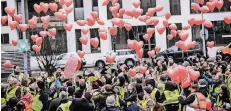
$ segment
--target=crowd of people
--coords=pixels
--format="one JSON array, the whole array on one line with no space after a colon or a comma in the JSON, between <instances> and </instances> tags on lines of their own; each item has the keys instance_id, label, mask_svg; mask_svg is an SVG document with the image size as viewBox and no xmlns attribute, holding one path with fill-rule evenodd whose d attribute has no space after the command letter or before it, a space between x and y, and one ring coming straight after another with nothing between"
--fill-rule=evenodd
<instances>
[{"instance_id":1,"label":"crowd of people","mask_svg":"<svg viewBox=\"0 0 231 111\"><path fill-rule=\"evenodd\" d=\"M61 68L57 68L56 72L50 76L45 72L41 72L38 77L31 77L27 78L23 76L19 69L19 66L14 66L14 72L8 76L8 87L1 87L1 101L2 111L207 111L230 111L231 109L230 103L231 91L231 63L224 62L220 56L217 56L213 62L208 62L204 56L195 56L187 59L182 63L176 63L186 67L188 66L200 72L200 77L187 88L182 88L181 85L177 84L171 80L167 73L167 70L176 64L171 56L166 58L162 57L153 59L152 62L148 62L144 61L136 66L143 66L147 67L147 71L143 74L139 73L138 70L134 77L129 76L128 71L131 67L124 64L119 65L116 69L105 68L105 70L101 71L86 69L85 68L82 74L77 73L74 78L68 79L63 76L63 71Z\"/></svg>"}]
</instances>

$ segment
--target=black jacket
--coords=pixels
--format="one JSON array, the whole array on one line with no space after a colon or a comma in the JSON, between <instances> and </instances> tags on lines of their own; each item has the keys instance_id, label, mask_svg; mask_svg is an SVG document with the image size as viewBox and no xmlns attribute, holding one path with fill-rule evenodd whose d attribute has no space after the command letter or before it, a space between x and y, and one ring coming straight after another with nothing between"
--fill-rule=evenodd
<instances>
[{"instance_id":1,"label":"black jacket","mask_svg":"<svg viewBox=\"0 0 231 111\"><path fill-rule=\"evenodd\" d=\"M49 106L49 107L48 111L56 111L60 104L61 99L60 98L56 98L52 100Z\"/></svg>"},{"instance_id":2,"label":"black jacket","mask_svg":"<svg viewBox=\"0 0 231 111\"><path fill-rule=\"evenodd\" d=\"M72 106L70 109L70 111L78 111L76 110L81 111L93 111L94 107L93 105L89 103L87 99L83 98L77 98L73 99L72 103L71 107Z\"/></svg>"},{"instance_id":3,"label":"black jacket","mask_svg":"<svg viewBox=\"0 0 231 111\"><path fill-rule=\"evenodd\" d=\"M39 93L40 95L39 100L42 102L43 106L42 110L40 111L46 111L48 108L48 104L49 92L44 89L42 89L42 91L41 89Z\"/></svg>"}]
</instances>

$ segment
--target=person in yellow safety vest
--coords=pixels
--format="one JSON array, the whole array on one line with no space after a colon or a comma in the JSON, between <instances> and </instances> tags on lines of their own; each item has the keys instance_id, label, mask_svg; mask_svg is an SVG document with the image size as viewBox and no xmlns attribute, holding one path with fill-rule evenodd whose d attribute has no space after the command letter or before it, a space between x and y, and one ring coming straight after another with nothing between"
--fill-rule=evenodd
<instances>
[{"instance_id":1,"label":"person in yellow safety vest","mask_svg":"<svg viewBox=\"0 0 231 111\"><path fill-rule=\"evenodd\" d=\"M45 84L44 81L38 80L37 83L38 92L35 96L32 103L32 110L35 111L46 111L48 108L48 101L49 95L45 88Z\"/></svg>"},{"instance_id":2,"label":"person in yellow safety vest","mask_svg":"<svg viewBox=\"0 0 231 111\"><path fill-rule=\"evenodd\" d=\"M207 80L210 85L210 89L209 87L210 91L210 94L209 94L211 101L213 104L216 103L216 99L219 93L219 90L221 86L225 85L223 79L222 75L223 77L223 75L218 73L218 74L215 75L214 79L210 79L204 75L203 76L204 79Z\"/></svg>"},{"instance_id":3,"label":"person in yellow safety vest","mask_svg":"<svg viewBox=\"0 0 231 111\"><path fill-rule=\"evenodd\" d=\"M178 111L179 107L179 102L178 100L179 92L175 83L171 81L167 81L165 86L165 90L160 98L160 102L163 102L165 105L167 111L171 110L172 111Z\"/></svg>"},{"instance_id":4,"label":"person in yellow safety vest","mask_svg":"<svg viewBox=\"0 0 231 111\"><path fill-rule=\"evenodd\" d=\"M147 109L147 101L144 95L144 92L140 92L139 94L138 92L137 101L137 106L139 106L140 110L141 111L146 111Z\"/></svg>"},{"instance_id":5,"label":"person in yellow safety vest","mask_svg":"<svg viewBox=\"0 0 231 111\"><path fill-rule=\"evenodd\" d=\"M114 88L114 91L117 92L115 98L116 96L116 106L121 107L123 107L125 104L124 100L125 92L124 86L125 84L125 79L122 75L120 78L119 76L117 80L117 84Z\"/></svg>"},{"instance_id":6,"label":"person in yellow safety vest","mask_svg":"<svg viewBox=\"0 0 231 111\"><path fill-rule=\"evenodd\" d=\"M18 80L21 82L24 77L24 75L21 71L20 73L20 67L17 65L16 64L13 68L13 73L11 74L16 75L18 76Z\"/></svg>"},{"instance_id":7,"label":"person in yellow safety vest","mask_svg":"<svg viewBox=\"0 0 231 111\"><path fill-rule=\"evenodd\" d=\"M8 82L9 86L7 87L6 92L5 102L7 103L8 102L10 98L15 97L18 99L20 99L21 95L21 89L18 85L18 80L16 76L11 74L8 78Z\"/></svg>"},{"instance_id":8,"label":"person in yellow safety vest","mask_svg":"<svg viewBox=\"0 0 231 111\"><path fill-rule=\"evenodd\" d=\"M166 77L166 75L164 74L160 76L160 79L157 84L157 89L159 89L160 93L160 95L162 95L165 89Z\"/></svg>"},{"instance_id":9,"label":"person in yellow safety vest","mask_svg":"<svg viewBox=\"0 0 231 111\"><path fill-rule=\"evenodd\" d=\"M70 111L70 107L72 103L72 99L74 98L68 98L68 93L64 91L61 91L60 94L61 94L63 98L61 98L62 100L61 99L60 104L57 110L55 111Z\"/></svg>"},{"instance_id":10,"label":"person in yellow safety vest","mask_svg":"<svg viewBox=\"0 0 231 111\"><path fill-rule=\"evenodd\" d=\"M127 89L126 93L127 92L125 95L125 99L124 99L126 103L127 107L128 107L134 103L135 103L137 96L136 97L135 83L130 83L127 87L126 91Z\"/></svg>"},{"instance_id":11,"label":"person in yellow safety vest","mask_svg":"<svg viewBox=\"0 0 231 111\"><path fill-rule=\"evenodd\" d=\"M191 92L191 94L187 96L187 98L185 97L183 93L181 93L181 94L178 99L179 99L179 103L182 105L184 105L183 111L206 111L206 99L207 99L199 90L199 89L198 85L194 84L190 86L189 89Z\"/></svg>"},{"instance_id":12,"label":"person in yellow safety vest","mask_svg":"<svg viewBox=\"0 0 231 111\"><path fill-rule=\"evenodd\" d=\"M152 90L151 97L157 101L157 102L161 101L159 100L160 98L160 93L159 89L156 88L155 81L154 79L147 79L146 82L146 86L150 87Z\"/></svg>"},{"instance_id":13,"label":"person in yellow safety vest","mask_svg":"<svg viewBox=\"0 0 231 111\"><path fill-rule=\"evenodd\" d=\"M225 86L221 86L220 91L219 89L219 93L216 100L216 103L218 107L218 110L231 110L229 109L231 108L227 109L226 108L226 104L228 103L230 108L230 106L230 99L229 101L230 98L228 88Z\"/></svg>"}]
</instances>

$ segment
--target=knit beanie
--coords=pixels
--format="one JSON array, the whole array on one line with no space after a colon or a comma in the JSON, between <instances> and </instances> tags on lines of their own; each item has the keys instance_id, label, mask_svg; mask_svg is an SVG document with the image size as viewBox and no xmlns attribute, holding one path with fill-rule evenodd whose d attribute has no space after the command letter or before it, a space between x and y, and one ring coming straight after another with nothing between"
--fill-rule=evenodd
<instances>
[{"instance_id":1,"label":"knit beanie","mask_svg":"<svg viewBox=\"0 0 231 111\"><path fill-rule=\"evenodd\" d=\"M115 106L115 98L112 94L111 96L108 96L106 100L106 105L110 107L111 106Z\"/></svg>"}]
</instances>

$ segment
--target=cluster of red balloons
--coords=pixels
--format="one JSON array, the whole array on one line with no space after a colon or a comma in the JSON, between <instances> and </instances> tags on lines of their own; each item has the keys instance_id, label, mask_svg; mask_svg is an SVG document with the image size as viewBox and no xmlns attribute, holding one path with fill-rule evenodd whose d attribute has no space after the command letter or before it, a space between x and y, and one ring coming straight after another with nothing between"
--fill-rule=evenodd
<instances>
[{"instance_id":1,"label":"cluster of red balloons","mask_svg":"<svg viewBox=\"0 0 231 111\"><path fill-rule=\"evenodd\" d=\"M210 0L210 1L206 3L206 5L204 5L204 2L204 0L198 0L196 1L200 4L195 3L191 3L191 6L192 10L197 11L203 12L204 13L208 13L209 11L213 12L216 7L218 10L222 10L220 9L222 8L224 4L223 0L211 0L213 1ZM200 7L200 5L203 5L205 6Z\"/></svg>"},{"instance_id":2,"label":"cluster of red balloons","mask_svg":"<svg viewBox=\"0 0 231 111\"><path fill-rule=\"evenodd\" d=\"M4 68L11 68L12 64L10 60L6 60L4 64L3 63Z\"/></svg>"},{"instance_id":3,"label":"cluster of red balloons","mask_svg":"<svg viewBox=\"0 0 231 111\"><path fill-rule=\"evenodd\" d=\"M197 42L195 41L189 42L183 41L179 41L175 43L176 47L181 48L182 52L185 52L191 48L194 48L195 47Z\"/></svg>"},{"instance_id":4,"label":"cluster of red balloons","mask_svg":"<svg viewBox=\"0 0 231 111\"><path fill-rule=\"evenodd\" d=\"M191 82L196 80L200 75L200 72L198 71L194 71L193 69L187 68L181 65L176 65L174 66L173 67L173 68L168 69L167 73L168 75L171 79L173 81L178 84L181 84L183 88L185 88L189 86L190 86Z\"/></svg>"},{"instance_id":5,"label":"cluster of red balloons","mask_svg":"<svg viewBox=\"0 0 231 111\"><path fill-rule=\"evenodd\" d=\"M112 64L115 60L115 56L111 55L113 56L107 55L106 58L106 62L109 62L107 63Z\"/></svg>"}]
</instances>

